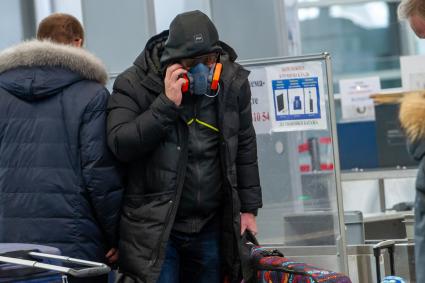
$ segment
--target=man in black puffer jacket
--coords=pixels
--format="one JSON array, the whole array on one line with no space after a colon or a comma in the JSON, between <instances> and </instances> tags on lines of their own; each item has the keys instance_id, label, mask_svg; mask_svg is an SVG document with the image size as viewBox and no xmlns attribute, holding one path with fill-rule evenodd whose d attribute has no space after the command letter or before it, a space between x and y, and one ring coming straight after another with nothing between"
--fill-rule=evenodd
<instances>
[{"instance_id":1,"label":"man in black puffer jacket","mask_svg":"<svg viewBox=\"0 0 425 283\"><path fill-rule=\"evenodd\" d=\"M38 40L21 43L0 53L0 242L11 242L39 244L57 247L67 256L94 261L106 261L106 255L110 262L116 260L118 225L121 203L122 188L113 160L113 156L108 150L106 140L106 108L109 95L104 86L107 79L107 74L102 62L81 47L83 40L83 30L77 19L67 14L53 14L41 22L38 31ZM91 278L86 281L69 278L70 282L108 282L106 276L97 279Z\"/></svg>"},{"instance_id":2,"label":"man in black puffer jacket","mask_svg":"<svg viewBox=\"0 0 425 283\"><path fill-rule=\"evenodd\" d=\"M229 46L219 40L216 28L207 16L197 10L176 16L170 25L170 29L151 38L134 64L117 78L108 108L108 140L110 148L120 160L127 164L128 174L120 232L120 269L124 274L122 282L212 282L223 282L223 276L230 282L240 282L239 242L241 233L246 229L256 232L255 216L262 203L257 160L256 138L251 116L251 102L248 72L235 62L236 54ZM218 74L214 75L214 70L219 70L222 63L222 71L218 82ZM189 77L189 86L186 85L185 75ZM182 94L182 87L188 91Z\"/></svg>"}]
</instances>

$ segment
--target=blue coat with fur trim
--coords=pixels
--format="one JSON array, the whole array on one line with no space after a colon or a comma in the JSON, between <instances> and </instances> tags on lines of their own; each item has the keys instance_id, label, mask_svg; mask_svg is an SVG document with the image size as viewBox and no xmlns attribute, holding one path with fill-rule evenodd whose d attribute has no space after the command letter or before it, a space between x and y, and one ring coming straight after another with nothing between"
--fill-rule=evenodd
<instances>
[{"instance_id":1,"label":"blue coat with fur trim","mask_svg":"<svg viewBox=\"0 0 425 283\"><path fill-rule=\"evenodd\" d=\"M103 87L107 79L107 74L101 62L85 50L74 47L39 41L30 41L18 45L0 53L0 242L31 243L57 247L67 256L103 262L108 249L116 246L118 221L122 191L119 178L112 157L107 149L105 135L105 112L109 92Z\"/></svg>"}]
</instances>

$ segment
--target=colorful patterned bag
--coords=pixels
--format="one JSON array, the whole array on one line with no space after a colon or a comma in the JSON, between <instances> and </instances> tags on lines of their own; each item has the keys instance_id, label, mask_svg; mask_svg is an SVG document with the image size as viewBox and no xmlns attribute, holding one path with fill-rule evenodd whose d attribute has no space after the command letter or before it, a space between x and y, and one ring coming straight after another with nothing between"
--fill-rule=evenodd
<instances>
[{"instance_id":1,"label":"colorful patterned bag","mask_svg":"<svg viewBox=\"0 0 425 283\"><path fill-rule=\"evenodd\" d=\"M351 280L345 275L311 266L305 263L297 262L283 256L279 251L267 249L260 247L254 247L251 251L251 258L253 262L253 265L257 272L257 282L262 283L351 283Z\"/></svg>"}]
</instances>

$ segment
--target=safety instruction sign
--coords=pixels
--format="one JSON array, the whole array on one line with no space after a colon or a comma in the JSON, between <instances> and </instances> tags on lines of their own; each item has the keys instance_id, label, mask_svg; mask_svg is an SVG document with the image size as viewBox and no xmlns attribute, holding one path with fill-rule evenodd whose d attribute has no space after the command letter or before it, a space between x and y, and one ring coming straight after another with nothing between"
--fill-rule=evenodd
<instances>
[{"instance_id":1,"label":"safety instruction sign","mask_svg":"<svg viewBox=\"0 0 425 283\"><path fill-rule=\"evenodd\" d=\"M269 83L269 95L270 101L269 105L271 125L272 131L279 132L290 131L313 130L321 130L327 128L326 110L324 89L322 62L306 62L302 63L287 64L270 67L266 67L267 79Z\"/></svg>"}]
</instances>

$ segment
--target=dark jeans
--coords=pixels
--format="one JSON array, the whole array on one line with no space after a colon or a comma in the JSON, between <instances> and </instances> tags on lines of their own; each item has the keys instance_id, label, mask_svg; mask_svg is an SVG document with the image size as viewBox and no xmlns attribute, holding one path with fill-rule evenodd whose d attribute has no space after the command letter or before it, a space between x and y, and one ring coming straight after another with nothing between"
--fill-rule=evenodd
<instances>
[{"instance_id":1,"label":"dark jeans","mask_svg":"<svg viewBox=\"0 0 425 283\"><path fill-rule=\"evenodd\" d=\"M165 261L164 261L158 283L221 283L220 263L220 236L219 225L211 224L207 224L200 233L193 234L189 234L173 231L170 236L166 251Z\"/></svg>"}]
</instances>

